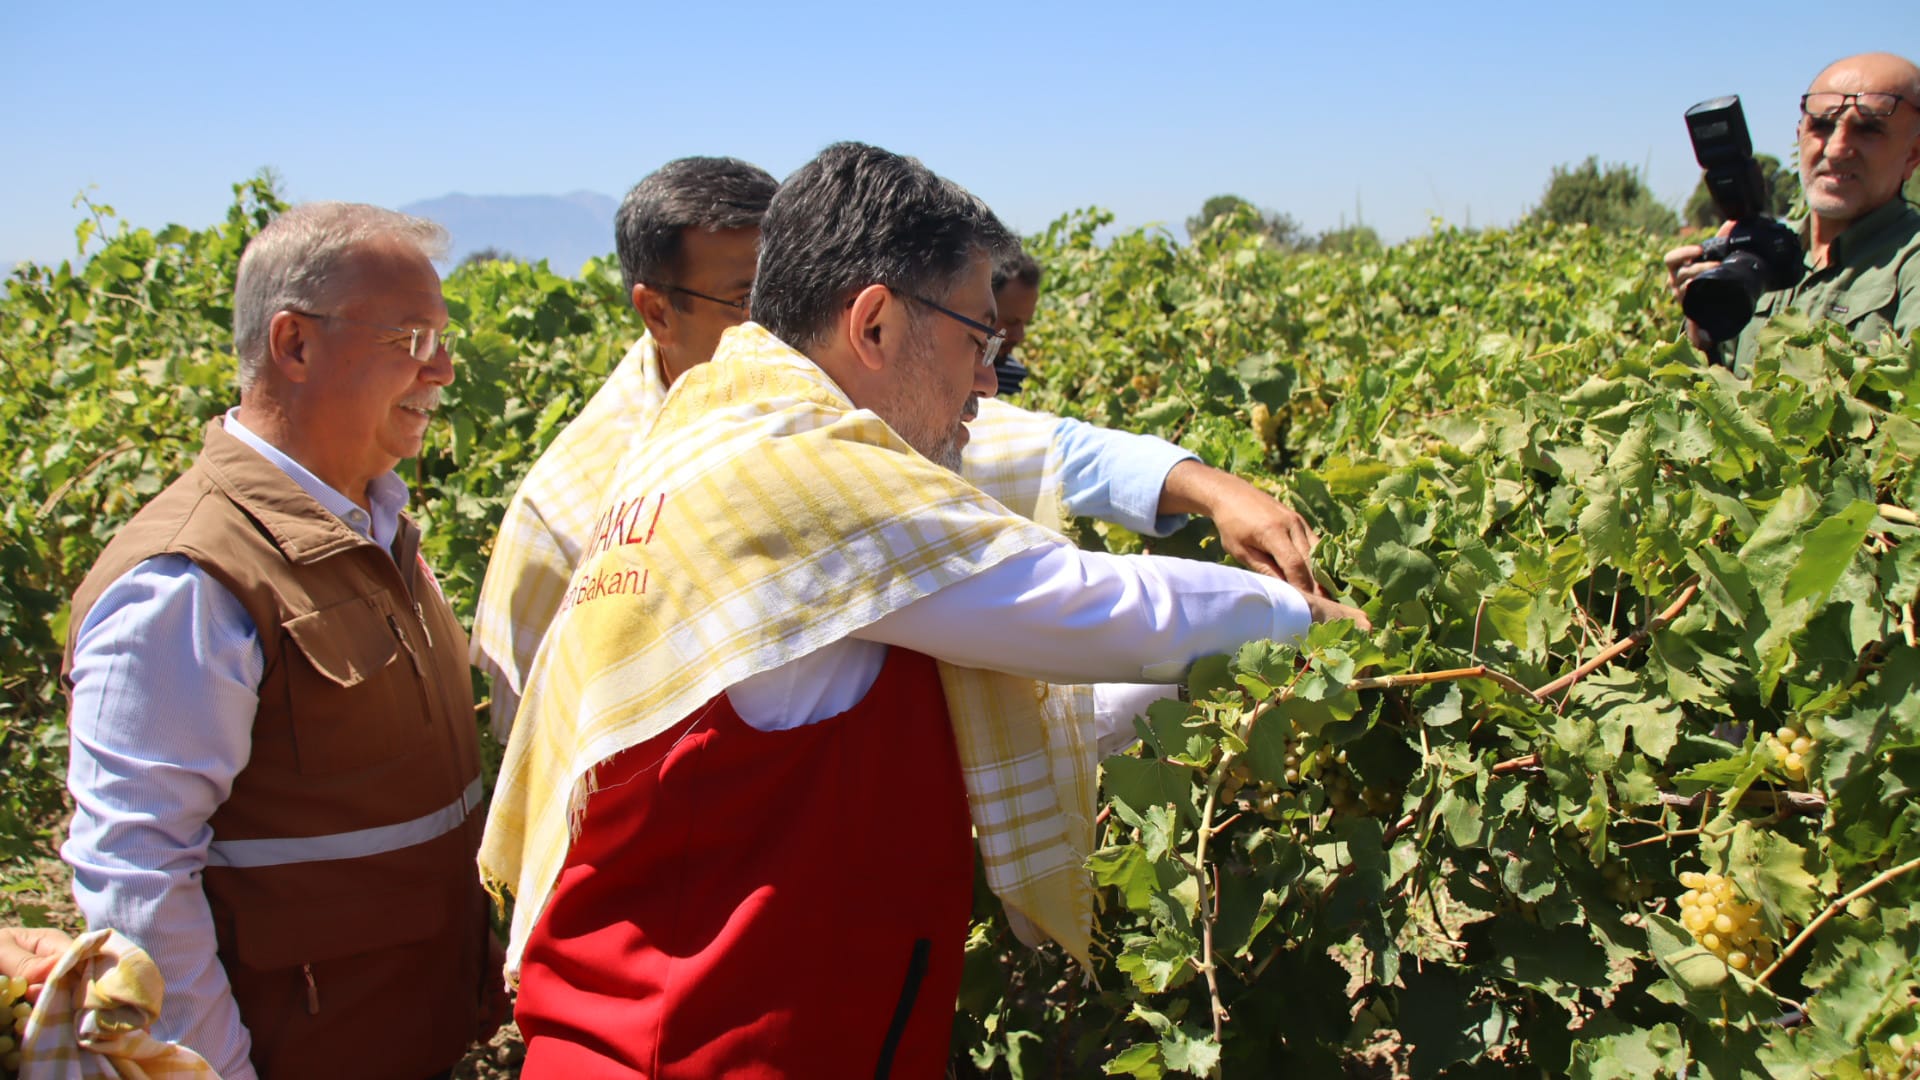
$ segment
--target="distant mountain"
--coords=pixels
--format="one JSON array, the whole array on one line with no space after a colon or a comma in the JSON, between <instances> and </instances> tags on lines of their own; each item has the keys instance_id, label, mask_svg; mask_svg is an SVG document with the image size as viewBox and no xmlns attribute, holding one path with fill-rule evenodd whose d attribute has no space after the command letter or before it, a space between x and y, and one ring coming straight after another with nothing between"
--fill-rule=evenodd
<instances>
[{"instance_id":1,"label":"distant mountain","mask_svg":"<svg viewBox=\"0 0 1920 1080\"><path fill-rule=\"evenodd\" d=\"M575 276L588 258L611 255L615 248L613 219L618 204L615 198L594 192L580 191L565 195L483 196L451 194L402 206L400 210L438 222L449 230L452 240L451 265L456 265L473 251L491 248L529 262L545 258L554 272L567 276Z\"/></svg>"}]
</instances>

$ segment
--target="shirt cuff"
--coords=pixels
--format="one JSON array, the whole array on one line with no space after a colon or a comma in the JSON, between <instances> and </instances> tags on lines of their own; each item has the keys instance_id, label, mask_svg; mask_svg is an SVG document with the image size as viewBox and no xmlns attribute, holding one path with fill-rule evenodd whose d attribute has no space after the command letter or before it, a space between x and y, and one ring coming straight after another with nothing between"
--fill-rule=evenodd
<instances>
[{"instance_id":1,"label":"shirt cuff","mask_svg":"<svg viewBox=\"0 0 1920 1080\"><path fill-rule=\"evenodd\" d=\"M1160 438L1105 429L1078 420L1062 419L1055 430L1061 453L1063 499L1071 514L1098 518L1148 536L1166 536L1186 525L1188 515L1157 513L1169 472L1185 460L1198 460L1197 455Z\"/></svg>"}]
</instances>

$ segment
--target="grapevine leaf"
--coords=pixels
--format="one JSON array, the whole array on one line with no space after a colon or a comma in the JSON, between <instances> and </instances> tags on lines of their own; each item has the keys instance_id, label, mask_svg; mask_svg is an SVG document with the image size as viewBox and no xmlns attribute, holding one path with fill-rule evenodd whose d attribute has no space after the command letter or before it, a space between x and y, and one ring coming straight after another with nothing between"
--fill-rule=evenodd
<instances>
[{"instance_id":1,"label":"grapevine leaf","mask_svg":"<svg viewBox=\"0 0 1920 1080\"><path fill-rule=\"evenodd\" d=\"M1856 500L1839 513L1827 518L1806 533L1801 551L1786 581L1782 602L1789 605L1810 598L1819 606L1852 561L1877 514L1874 503Z\"/></svg>"},{"instance_id":2,"label":"grapevine leaf","mask_svg":"<svg viewBox=\"0 0 1920 1080\"><path fill-rule=\"evenodd\" d=\"M1167 1068L1196 1076L1208 1076L1219 1061L1221 1050L1210 1034L1201 1033L1184 1025L1174 1029L1162 1038L1160 1048Z\"/></svg>"},{"instance_id":3,"label":"grapevine leaf","mask_svg":"<svg viewBox=\"0 0 1920 1080\"><path fill-rule=\"evenodd\" d=\"M1808 985L1819 990L1807 1003L1808 1015L1817 1025L1858 1046L1873 1023L1887 1012L1889 1006L1906 1001L1920 986L1920 957L1916 957L1915 946L1920 944L1920 934L1889 932L1874 921L1844 917L1834 920L1820 938L1804 978Z\"/></svg>"},{"instance_id":4,"label":"grapevine leaf","mask_svg":"<svg viewBox=\"0 0 1920 1080\"><path fill-rule=\"evenodd\" d=\"M1103 1073L1107 1075L1122 1075L1138 1077L1142 1080L1160 1080L1164 1075L1164 1068L1160 1055L1160 1046L1156 1043L1139 1043L1121 1051L1103 1065Z\"/></svg>"},{"instance_id":5,"label":"grapevine leaf","mask_svg":"<svg viewBox=\"0 0 1920 1080\"><path fill-rule=\"evenodd\" d=\"M1806 869L1807 851L1777 832L1755 827L1751 822L1741 822L1728 843L1727 856L1730 874L1744 886L1749 898L1762 904L1770 931L1779 935L1788 919L1803 924L1814 916L1821 904L1817 878Z\"/></svg>"},{"instance_id":6,"label":"grapevine leaf","mask_svg":"<svg viewBox=\"0 0 1920 1080\"><path fill-rule=\"evenodd\" d=\"M1609 984L1607 956L1586 931L1570 924L1549 929L1514 917L1493 920L1490 937L1493 967L1514 983L1536 989L1568 1005L1576 1004L1586 990Z\"/></svg>"},{"instance_id":7,"label":"grapevine leaf","mask_svg":"<svg viewBox=\"0 0 1920 1080\"><path fill-rule=\"evenodd\" d=\"M1144 824L1147 812L1153 807L1171 805L1176 808L1185 822L1190 826L1199 824L1199 812L1195 805L1191 771L1161 761L1120 756L1107 759L1104 765L1104 786L1119 815L1130 824L1139 827Z\"/></svg>"},{"instance_id":8,"label":"grapevine leaf","mask_svg":"<svg viewBox=\"0 0 1920 1080\"><path fill-rule=\"evenodd\" d=\"M1234 692L1237 686L1231 674L1231 659L1224 655L1203 656L1195 661L1188 675L1189 696L1192 701L1212 700Z\"/></svg>"},{"instance_id":9,"label":"grapevine leaf","mask_svg":"<svg viewBox=\"0 0 1920 1080\"><path fill-rule=\"evenodd\" d=\"M1575 1043L1572 1080L1640 1080L1644 1078L1677 1078L1683 1075L1687 1064L1686 1046L1677 1027L1670 1023L1662 1023L1646 1029L1627 1031Z\"/></svg>"},{"instance_id":10,"label":"grapevine leaf","mask_svg":"<svg viewBox=\"0 0 1920 1080\"><path fill-rule=\"evenodd\" d=\"M1117 889L1123 902L1129 910L1144 912L1148 910L1151 897L1158 884L1157 875L1143 848L1135 843L1101 849L1088 855L1087 864L1096 884Z\"/></svg>"}]
</instances>

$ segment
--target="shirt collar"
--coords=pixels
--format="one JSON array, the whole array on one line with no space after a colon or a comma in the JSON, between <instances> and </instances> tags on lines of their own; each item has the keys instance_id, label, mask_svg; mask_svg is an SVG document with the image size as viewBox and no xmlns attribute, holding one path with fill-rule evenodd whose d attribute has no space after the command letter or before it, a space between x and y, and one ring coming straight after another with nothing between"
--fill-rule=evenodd
<instances>
[{"instance_id":1,"label":"shirt collar","mask_svg":"<svg viewBox=\"0 0 1920 1080\"><path fill-rule=\"evenodd\" d=\"M279 468L311 497L349 526L384 549L390 549L398 532L399 516L408 503L410 494L406 484L391 470L373 479L367 488L371 514L320 479L291 457L247 428L239 419L237 407L226 412L224 424L227 431Z\"/></svg>"},{"instance_id":2,"label":"shirt collar","mask_svg":"<svg viewBox=\"0 0 1920 1080\"><path fill-rule=\"evenodd\" d=\"M1863 244L1871 242L1876 235L1891 227L1907 213L1909 208L1903 197L1897 194L1889 202L1856 219L1832 241L1827 261L1828 266L1840 265ZM1797 223L1803 247L1810 247L1811 213Z\"/></svg>"}]
</instances>

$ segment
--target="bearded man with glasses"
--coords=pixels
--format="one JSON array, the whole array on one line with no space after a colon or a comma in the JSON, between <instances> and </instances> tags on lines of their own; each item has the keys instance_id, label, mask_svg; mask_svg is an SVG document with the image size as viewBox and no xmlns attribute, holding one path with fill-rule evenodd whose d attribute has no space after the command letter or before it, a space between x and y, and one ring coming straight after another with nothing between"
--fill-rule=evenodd
<instances>
[{"instance_id":1,"label":"bearded man with glasses","mask_svg":"<svg viewBox=\"0 0 1920 1080\"><path fill-rule=\"evenodd\" d=\"M1890 334L1908 341L1920 325L1920 210L1903 198L1903 186L1920 166L1920 66L1893 54L1869 53L1838 60L1819 73L1802 97L1797 133L1799 166L1809 212L1800 232L1810 271L1795 288L1763 294L1735 349L1735 371L1750 372L1760 326L1774 314L1791 309L1842 324L1859 341ZM1683 297L1691 280L1715 263L1701 261L1702 247L1688 244L1664 256L1675 298ZM1705 350L1705 337L1689 322L1688 337Z\"/></svg>"},{"instance_id":2,"label":"bearded man with glasses","mask_svg":"<svg viewBox=\"0 0 1920 1080\"><path fill-rule=\"evenodd\" d=\"M767 172L738 159L701 156L671 160L631 188L615 216L615 241L630 300L646 329L584 407L528 470L504 513L473 618L472 661L490 679L492 731L505 742L538 645L564 602L576 565L597 534L612 526L599 505L623 452L650 428L673 382L712 356L723 333L746 321L762 216L778 185ZM1091 517L1151 536L1167 536L1196 513L1212 517L1229 552L1249 567L1317 593L1307 559L1316 538L1302 517L1251 484L1201 462L1194 454L1166 441L982 400L968 423L972 438L961 459L961 474L1012 511L1055 528L1069 517ZM976 349L997 366L1022 339L1038 290L1003 299L996 267L995 298L1001 321L992 327L924 298L910 298L932 318L961 319ZM1165 688L1104 685L1089 690L1113 742L1131 739L1131 719Z\"/></svg>"},{"instance_id":3,"label":"bearded man with glasses","mask_svg":"<svg viewBox=\"0 0 1920 1080\"><path fill-rule=\"evenodd\" d=\"M448 313L432 258L445 254L446 232L430 222L370 206L321 202L288 209L248 243L236 277L233 323L241 404L208 424L196 464L145 507L111 540L74 596L65 669L71 696L69 784L76 810L62 856L73 866L75 899L91 926L117 929L148 950L166 980L166 1002L153 1034L192 1047L228 1079L357 1076L413 1080L444 1075L505 1017L498 949L475 868L483 792L464 635L420 550L396 463L415 454L454 369Z\"/></svg>"},{"instance_id":4,"label":"bearded man with glasses","mask_svg":"<svg viewBox=\"0 0 1920 1080\"><path fill-rule=\"evenodd\" d=\"M534 659L496 790L481 855L483 874L516 896L509 953L528 1053L522 1076L937 1076L944 1072L971 901L974 837L987 880L1021 931L1088 960L1094 895L1084 867L1094 819L1094 724L1058 687L1098 681L1179 682L1194 659L1256 639L1298 637L1312 620L1360 614L1246 570L1171 558L1093 553L1013 512L952 471L981 398L994 387L992 265L1015 241L980 200L910 159L851 142L830 147L783 184L766 211L750 321L726 333L712 359L679 377L644 436L630 443L601 502L614 527L591 542Z\"/></svg>"}]
</instances>

